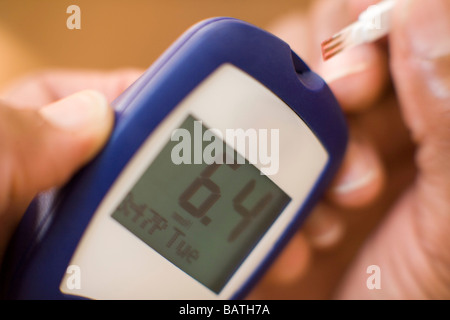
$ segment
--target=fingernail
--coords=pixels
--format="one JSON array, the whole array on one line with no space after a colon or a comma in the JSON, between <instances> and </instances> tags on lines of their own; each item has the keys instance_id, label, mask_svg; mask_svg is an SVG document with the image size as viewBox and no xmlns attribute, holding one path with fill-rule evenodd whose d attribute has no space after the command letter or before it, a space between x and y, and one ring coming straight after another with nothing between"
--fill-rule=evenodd
<instances>
[{"instance_id":1,"label":"fingernail","mask_svg":"<svg viewBox=\"0 0 450 320\"><path fill-rule=\"evenodd\" d=\"M105 97L97 91L89 90L85 90L67 97L44 107L40 111L41 116L47 121L56 127L66 131L76 132L81 130L85 130L90 127L98 125L102 121L106 119L109 106Z\"/></svg>"},{"instance_id":2,"label":"fingernail","mask_svg":"<svg viewBox=\"0 0 450 320\"><path fill-rule=\"evenodd\" d=\"M424 59L436 59L450 55L450 2L447 0L435 0L431 1L415 0L405 0L399 9L402 11L403 18L403 22L406 32L407 39L410 43L411 49L415 54Z\"/></svg>"},{"instance_id":3,"label":"fingernail","mask_svg":"<svg viewBox=\"0 0 450 320\"><path fill-rule=\"evenodd\" d=\"M334 192L340 194L346 194L362 188L370 184L374 180L375 176L375 170L367 170L364 168L359 167L354 169L349 175L347 175L343 181L333 189Z\"/></svg>"},{"instance_id":4,"label":"fingernail","mask_svg":"<svg viewBox=\"0 0 450 320\"><path fill-rule=\"evenodd\" d=\"M366 48L355 48L350 52L343 53L334 57L321 65L321 72L319 72L325 81L329 84L333 82L344 78L350 76L361 73L365 71L369 68L367 61L367 52Z\"/></svg>"},{"instance_id":5,"label":"fingernail","mask_svg":"<svg viewBox=\"0 0 450 320\"><path fill-rule=\"evenodd\" d=\"M311 215L308 219L305 225L304 229L306 233L311 244L319 248L328 248L338 243L343 236L344 232L344 225L340 219L330 212L326 211L319 206Z\"/></svg>"},{"instance_id":6,"label":"fingernail","mask_svg":"<svg viewBox=\"0 0 450 320\"><path fill-rule=\"evenodd\" d=\"M349 144L348 159L347 161L349 165L343 170L343 174L337 180L335 185L333 186L332 191L337 194L348 194L357 190L362 189L372 183L377 175L376 169L368 153L364 149L352 144Z\"/></svg>"}]
</instances>

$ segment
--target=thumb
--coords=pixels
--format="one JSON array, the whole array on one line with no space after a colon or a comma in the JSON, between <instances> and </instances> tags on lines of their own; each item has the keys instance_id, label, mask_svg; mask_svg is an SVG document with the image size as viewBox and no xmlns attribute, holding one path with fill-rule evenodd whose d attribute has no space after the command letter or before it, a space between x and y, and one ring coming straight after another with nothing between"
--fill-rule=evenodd
<instances>
[{"instance_id":1,"label":"thumb","mask_svg":"<svg viewBox=\"0 0 450 320\"><path fill-rule=\"evenodd\" d=\"M450 149L450 3L446 0L398 0L393 17L393 26L390 38L390 61L393 80L405 121L416 143L416 157L417 175L412 185L395 204L386 218L367 241L342 282L337 294L340 298L377 298L448 299L450 292ZM383 276L382 285L375 290L370 285L369 267L376 265Z\"/></svg>"},{"instance_id":2,"label":"thumb","mask_svg":"<svg viewBox=\"0 0 450 320\"><path fill-rule=\"evenodd\" d=\"M405 119L417 144L417 162L419 173L417 190L422 207L426 208L433 213L429 218L434 219L438 217L446 219L445 225L450 225L450 89L450 0L434 0L430 1L414 0L399 0L395 13L393 30L390 43L391 47L392 67L394 81ZM436 219L433 224L444 222L440 219Z\"/></svg>"},{"instance_id":3,"label":"thumb","mask_svg":"<svg viewBox=\"0 0 450 320\"><path fill-rule=\"evenodd\" d=\"M6 243L6 239L20 219L22 213L36 193L65 183L74 173L78 169L97 153L106 140L112 128L113 120L113 112L104 97L95 91L85 90L36 110L11 108L0 103L0 233L4 239L0 239L0 245Z\"/></svg>"},{"instance_id":4,"label":"thumb","mask_svg":"<svg viewBox=\"0 0 450 320\"><path fill-rule=\"evenodd\" d=\"M450 2L446 0L434 0L430 1L414 0L399 0L394 17L394 25L390 40L392 70L397 91L407 120L415 139L419 142L444 138L448 139L448 130L438 130L445 127L449 128L450 96ZM442 134L447 136L441 138Z\"/></svg>"}]
</instances>

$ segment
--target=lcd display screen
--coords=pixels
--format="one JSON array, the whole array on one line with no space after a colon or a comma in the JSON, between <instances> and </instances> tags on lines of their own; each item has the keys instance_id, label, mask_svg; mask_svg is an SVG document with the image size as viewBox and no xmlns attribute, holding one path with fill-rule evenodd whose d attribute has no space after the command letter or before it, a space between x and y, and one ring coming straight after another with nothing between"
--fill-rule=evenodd
<instances>
[{"instance_id":1,"label":"lcd display screen","mask_svg":"<svg viewBox=\"0 0 450 320\"><path fill-rule=\"evenodd\" d=\"M184 272L216 293L220 292L230 278L291 200L289 196L282 190L266 175L262 175L259 169L240 156L216 135L210 140L223 145L223 153L216 152L215 158L224 160L211 163L195 161L195 127L200 121L189 115L179 128L192 137L191 141L169 140L112 214L113 218L151 248ZM193 160L190 164L174 160L174 152L184 159L189 158ZM179 147L182 142L192 144L192 153ZM209 147L208 142L204 142L201 146L202 151ZM203 133L208 129L202 124L201 129Z\"/></svg>"}]
</instances>

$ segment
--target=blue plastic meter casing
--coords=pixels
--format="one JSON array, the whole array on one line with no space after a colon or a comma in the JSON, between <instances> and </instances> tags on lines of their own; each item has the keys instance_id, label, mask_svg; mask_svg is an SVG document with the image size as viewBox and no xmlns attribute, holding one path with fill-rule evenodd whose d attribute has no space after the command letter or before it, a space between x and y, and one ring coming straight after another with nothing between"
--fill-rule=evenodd
<instances>
[{"instance_id":1,"label":"blue plastic meter casing","mask_svg":"<svg viewBox=\"0 0 450 320\"><path fill-rule=\"evenodd\" d=\"M233 298L243 298L277 254L301 225L307 214L317 202L340 166L347 145L347 131L345 119L336 100L325 82L308 67L290 48L286 43L269 33L248 23L231 18L221 17L203 21L191 28L179 39L131 86L112 103L117 113L115 127L108 143L94 160L75 175L67 185L61 189L39 195L30 206L16 232L5 257L1 274L1 294L4 299L83 299L63 294L59 289L59 285L74 252L97 207L124 168L146 139L158 125L191 91L223 63L230 63L256 79L287 104L308 126L325 148L329 156L328 163L303 206L299 211L295 220L284 233L268 256Z\"/></svg>"}]
</instances>

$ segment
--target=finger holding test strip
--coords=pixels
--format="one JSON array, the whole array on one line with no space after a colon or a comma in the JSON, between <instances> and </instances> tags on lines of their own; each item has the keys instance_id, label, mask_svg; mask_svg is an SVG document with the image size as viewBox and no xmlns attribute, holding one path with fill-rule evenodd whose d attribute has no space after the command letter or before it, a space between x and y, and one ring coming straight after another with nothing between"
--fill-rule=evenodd
<instances>
[{"instance_id":1,"label":"finger holding test strip","mask_svg":"<svg viewBox=\"0 0 450 320\"><path fill-rule=\"evenodd\" d=\"M391 26L391 17L392 9L394 8L396 0L384 0L377 4L371 6L360 15L357 21L345 28L322 43L322 54L324 60L328 60L345 50L358 45L375 41L381 38L389 33Z\"/></svg>"},{"instance_id":2,"label":"finger holding test strip","mask_svg":"<svg viewBox=\"0 0 450 320\"><path fill-rule=\"evenodd\" d=\"M279 33L298 48L297 52L312 53L309 57L314 69L325 79L348 117L351 133L350 146L344 163L327 199L333 205L313 214L302 232L312 250L324 250L316 244L327 235L329 240L336 229L336 219L344 231L339 246L335 240L333 248L328 241L329 261L310 258L308 270L298 282L304 287L295 292L303 297L310 297L312 287L318 292L327 290L340 299L381 299L429 298L448 299L450 295L449 272L449 218L448 211L450 207L448 164L449 121L450 91L450 0L418 0L379 1L375 0L325 0L313 2L311 16L296 18L305 24L306 35L294 30L302 27L300 23L282 24ZM339 263L331 257L342 257L354 248L357 238L364 244L349 265L345 265L345 278L335 277L337 283L342 280L338 288L321 285L313 280L332 275ZM376 290L369 289L367 267L375 263L381 270L381 288ZM361 194L367 195L369 189L372 196L361 205ZM380 188L376 186L382 177L378 172L383 172L385 180ZM287 253L283 260L292 264ZM371 25L381 29L370 30ZM363 232L370 229L369 237Z\"/></svg>"}]
</instances>

